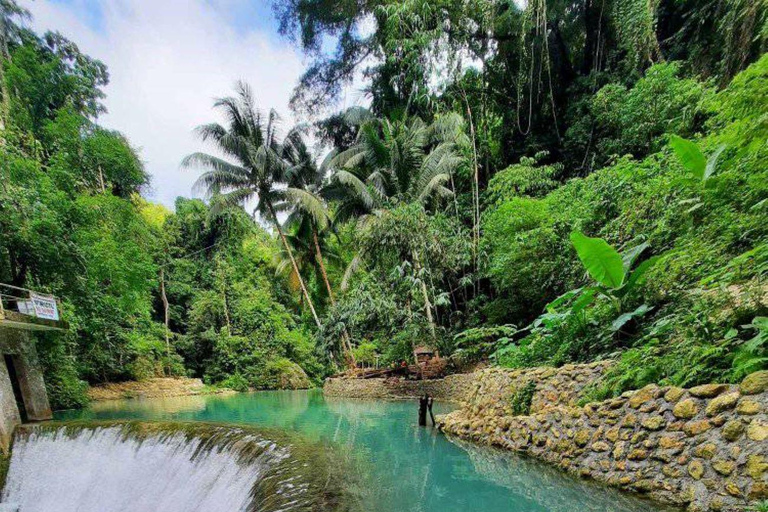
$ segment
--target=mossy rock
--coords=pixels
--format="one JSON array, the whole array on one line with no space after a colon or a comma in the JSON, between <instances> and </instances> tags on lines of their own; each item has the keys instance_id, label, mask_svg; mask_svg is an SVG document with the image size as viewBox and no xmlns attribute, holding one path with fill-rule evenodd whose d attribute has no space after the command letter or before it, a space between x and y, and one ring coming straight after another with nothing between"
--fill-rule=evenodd
<instances>
[{"instance_id":1,"label":"mossy rock","mask_svg":"<svg viewBox=\"0 0 768 512\"><path fill-rule=\"evenodd\" d=\"M768 370L766 371L761 371L750 374L743 380L740 386L740 392L746 395L758 394L768 389Z\"/></svg>"}]
</instances>

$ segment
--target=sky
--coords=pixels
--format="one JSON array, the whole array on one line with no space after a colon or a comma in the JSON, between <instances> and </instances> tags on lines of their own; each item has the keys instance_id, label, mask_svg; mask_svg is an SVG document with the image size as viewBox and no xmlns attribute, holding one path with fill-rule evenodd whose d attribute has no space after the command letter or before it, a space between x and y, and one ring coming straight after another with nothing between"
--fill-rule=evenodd
<instances>
[{"instance_id":1,"label":"sky","mask_svg":"<svg viewBox=\"0 0 768 512\"><path fill-rule=\"evenodd\" d=\"M286 129L294 120L287 106L293 88L308 63L296 47L279 35L269 0L20 0L33 14L32 27L38 31L57 30L77 44L83 52L103 61L109 68L111 80L105 91L107 113L98 119L101 125L124 133L138 151L153 181L143 195L172 209L176 196L201 196L192 188L199 171L180 169L179 164L183 157L192 152L211 149L197 140L193 132L196 126L218 119L211 107L215 98L230 94L237 79L250 83L261 108L274 108L281 114ZM347 105L360 103L362 94L353 85L342 100Z\"/></svg>"}]
</instances>

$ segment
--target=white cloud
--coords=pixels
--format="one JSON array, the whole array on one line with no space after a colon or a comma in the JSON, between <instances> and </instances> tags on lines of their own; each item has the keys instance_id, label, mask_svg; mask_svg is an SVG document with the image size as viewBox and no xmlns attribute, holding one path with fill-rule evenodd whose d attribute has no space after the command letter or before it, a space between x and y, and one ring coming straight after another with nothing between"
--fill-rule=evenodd
<instances>
[{"instance_id":1,"label":"white cloud","mask_svg":"<svg viewBox=\"0 0 768 512\"><path fill-rule=\"evenodd\" d=\"M190 196L197 172L178 169L183 156L203 148L192 132L195 126L213 120L215 115L211 109L213 98L229 94L235 81L242 78L252 85L261 107L275 107L289 125L292 120L287 106L290 94L304 67L301 56L287 42L276 39L264 30L238 31L228 23L227 13L217 11L208 0L104 0L99 2L103 15L95 30L88 22L90 14L83 0L74 0L68 4L47 0L26 2L34 17L34 27L38 30L57 30L78 44L83 52L105 61L112 77L105 103L110 112L99 119L104 126L124 132L139 151L152 178L152 190L146 195L171 207L177 195Z\"/></svg>"}]
</instances>

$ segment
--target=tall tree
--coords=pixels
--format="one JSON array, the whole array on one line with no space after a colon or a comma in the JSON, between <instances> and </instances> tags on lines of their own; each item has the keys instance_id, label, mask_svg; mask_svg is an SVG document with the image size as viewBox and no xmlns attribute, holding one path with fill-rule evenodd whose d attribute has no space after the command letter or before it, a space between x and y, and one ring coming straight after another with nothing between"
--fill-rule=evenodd
<instances>
[{"instance_id":1,"label":"tall tree","mask_svg":"<svg viewBox=\"0 0 768 512\"><path fill-rule=\"evenodd\" d=\"M417 202L429 205L441 200L453 197L454 193L448 186L453 180L454 171L465 161L456 151L456 130L446 129L460 120L457 116L450 116L450 119L428 125L418 118L393 120L368 117L362 120L356 143L350 148L333 157L329 164L333 169L332 181L327 195L339 201L337 216L340 220L355 218L365 221L375 212L398 202ZM435 321L433 315L433 306L425 283L422 279L421 288L426 316L435 337ZM422 271L422 258L415 249L410 256L417 273Z\"/></svg>"},{"instance_id":2,"label":"tall tree","mask_svg":"<svg viewBox=\"0 0 768 512\"><path fill-rule=\"evenodd\" d=\"M273 224L285 248L298 279L301 290L316 324L320 327L321 323L294 256L278 218L278 212L286 197L286 189L279 187L287 182L295 168L286 157L296 150L293 146L297 140L290 135L281 140L278 135L279 115L273 110L263 113L257 109L250 87L241 81L236 86L237 97L221 98L214 103L215 108L221 110L227 121L227 127L214 123L199 126L197 132L203 141L212 141L222 153L236 162L236 164L216 156L200 152L189 155L182 162L183 167L195 167L207 170L198 179L197 186L207 189L209 194L221 194L222 204L246 206L249 202L255 199L257 203L254 211Z\"/></svg>"},{"instance_id":3,"label":"tall tree","mask_svg":"<svg viewBox=\"0 0 768 512\"><path fill-rule=\"evenodd\" d=\"M287 137L293 141L284 155L291 164L290 170L286 173L287 185L284 193L290 214L285 224L294 227L294 242L308 249L309 255L308 260L316 264L326 289L330 303L336 305L334 294L328 275L321 241L330 229L330 216L322 197L323 193L322 187L325 170L317 166L303 139L301 127L296 127ZM351 367L355 365L350 337L345 328L342 337L344 356Z\"/></svg>"},{"instance_id":4,"label":"tall tree","mask_svg":"<svg viewBox=\"0 0 768 512\"><path fill-rule=\"evenodd\" d=\"M17 23L24 20L30 19L31 16L28 10L19 6L15 0L0 0L0 92L2 103L2 111L0 111L0 130L4 129L9 105L9 98L4 74L5 62L10 56L9 47L12 42L18 41L21 35L21 29Z\"/></svg>"}]
</instances>

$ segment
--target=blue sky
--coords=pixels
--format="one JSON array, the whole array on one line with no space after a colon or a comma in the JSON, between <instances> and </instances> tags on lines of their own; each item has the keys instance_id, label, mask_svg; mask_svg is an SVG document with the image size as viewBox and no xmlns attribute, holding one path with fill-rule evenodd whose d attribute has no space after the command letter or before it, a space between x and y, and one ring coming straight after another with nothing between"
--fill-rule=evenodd
<instances>
[{"instance_id":1,"label":"blue sky","mask_svg":"<svg viewBox=\"0 0 768 512\"><path fill-rule=\"evenodd\" d=\"M217 119L211 108L214 98L229 94L238 79L250 83L262 108L274 108L283 116L285 126L295 122L287 106L291 92L307 63L303 55L284 38L278 35L270 1L220 0L20 0L33 14L33 27L39 31L58 30L78 44L81 50L105 62L109 68L111 79L105 104L109 112L99 120L106 127L123 132L138 150L152 179L152 184L145 194L149 199L172 207L176 196L193 196L193 185L198 173L178 168L182 158L191 152L210 149L200 143L193 134L194 127ZM351 87L343 99L343 107L365 102L359 87Z\"/></svg>"},{"instance_id":2,"label":"blue sky","mask_svg":"<svg viewBox=\"0 0 768 512\"><path fill-rule=\"evenodd\" d=\"M263 30L274 38L278 37L277 27L278 25L273 13L272 7L268 1L233 0L206 0L207 4L224 15L231 26L241 33L245 33L255 30ZM51 4L55 4L76 14L91 29L97 31L105 31L103 0L52 0Z\"/></svg>"}]
</instances>

